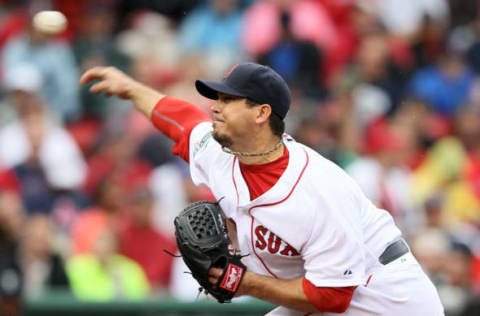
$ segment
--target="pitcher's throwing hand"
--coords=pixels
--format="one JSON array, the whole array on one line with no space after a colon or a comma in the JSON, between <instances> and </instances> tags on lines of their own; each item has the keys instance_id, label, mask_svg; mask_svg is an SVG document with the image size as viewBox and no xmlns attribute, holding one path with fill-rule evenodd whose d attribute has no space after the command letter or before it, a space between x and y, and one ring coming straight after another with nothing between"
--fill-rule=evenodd
<instances>
[{"instance_id":1,"label":"pitcher's throwing hand","mask_svg":"<svg viewBox=\"0 0 480 316\"><path fill-rule=\"evenodd\" d=\"M94 67L83 74L80 80L81 84L87 84L95 80L100 80L90 87L89 91L93 93L99 93L104 92L106 96L117 96L123 99L130 99L131 97L130 92L138 83L121 71L113 67Z\"/></svg>"}]
</instances>

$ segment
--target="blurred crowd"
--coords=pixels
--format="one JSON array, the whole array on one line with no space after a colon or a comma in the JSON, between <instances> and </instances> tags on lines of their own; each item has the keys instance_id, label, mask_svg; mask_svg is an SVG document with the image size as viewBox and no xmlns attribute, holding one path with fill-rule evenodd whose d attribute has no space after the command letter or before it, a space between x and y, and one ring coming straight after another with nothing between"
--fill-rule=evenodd
<instances>
[{"instance_id":1,"label":"blurred crowd","mask_svg":"<svg viewBox=\"0 0 480 316\"><path fill-rule=\"evenodd\" d=\"M179 299L194 299L197 288L180 262L163 251L175 252L173 217L190 202L213 198L207 188L193 186L186 163L171 154L172 143L158 132L128 102L91 94L78 84L80 73L96 65L112 65L166 94L187 100L208 111L210 101L199 96L193 85L194 78L218 79L235 63L250 60L269 65L284 77L292 89L293 101L286 123L288 133L341 166L356 180L370 199L392 214L422 265L436 285L449 316L480 315L480 3L475 0L174 0L167 1L87 0L0 0L0 309L13 310L21 294L35 296L55 288L69 290L82 300L143 299L157 293L167 293ZM54 36L39 33L30 23L34 14L41 10L59 10L68 17L67 31Z\"/></svg>"}]
</instances>

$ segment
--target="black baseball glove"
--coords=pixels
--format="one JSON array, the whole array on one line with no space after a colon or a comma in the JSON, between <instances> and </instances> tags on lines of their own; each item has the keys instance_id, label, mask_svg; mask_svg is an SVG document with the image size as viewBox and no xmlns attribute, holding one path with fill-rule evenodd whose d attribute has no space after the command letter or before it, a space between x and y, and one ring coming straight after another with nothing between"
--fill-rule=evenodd
<instances>
[{"instance_id":1,"label":"black baseball glove","mask_svg":"<svg viewBox=\"0 0 480 316\"><path fill-rule=\"evenodd\" d=\"M176 217L174 222L176 239L180 252L184 261L191 271L192 275L198 282L203 289L214 297L221 303L230 302L237 290L241 282L246 271L246 267L240 260L242 256L236 253L228 236L227 232L227 228L218 203L206 201L201 201L189 205ZM208 270L213 267L222 269L223 273L216 284L213 284L208 281Z\"/></svg>"}]
</instances>

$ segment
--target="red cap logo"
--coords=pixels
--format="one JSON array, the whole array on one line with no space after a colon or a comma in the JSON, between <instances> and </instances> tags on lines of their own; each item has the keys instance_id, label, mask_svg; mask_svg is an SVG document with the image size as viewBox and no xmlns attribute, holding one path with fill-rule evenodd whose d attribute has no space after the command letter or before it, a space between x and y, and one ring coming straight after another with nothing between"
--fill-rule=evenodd
<instances>
[{"instance_id":1,"label":"red cap logo","mask_svg":"<svg viewBox=\"0 0 480 316\"><path fill-rule=\"evenodd\" d=\"M226 72L224 76L224 79L228 77L238 65L239 64L236 64L232 66L229 71Z\"/></svg>"}]
</instances>

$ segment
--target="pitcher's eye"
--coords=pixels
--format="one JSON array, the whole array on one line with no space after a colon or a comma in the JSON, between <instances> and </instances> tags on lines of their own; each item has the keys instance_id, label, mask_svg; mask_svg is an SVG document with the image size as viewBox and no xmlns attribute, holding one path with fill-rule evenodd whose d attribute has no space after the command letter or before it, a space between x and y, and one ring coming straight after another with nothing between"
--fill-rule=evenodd
<instances>
[{"instance_id":1,"label":"pitcher's eye","mask_svg":"<svg viewBox=\"0 0 480 316\"><path fill-rule=\"evenodd\" d=\"M240 98L232 96L224 95L220 95L219 98L219 100L225 103L228 103L236 100Z\"/></svg>"}]
</instances>

